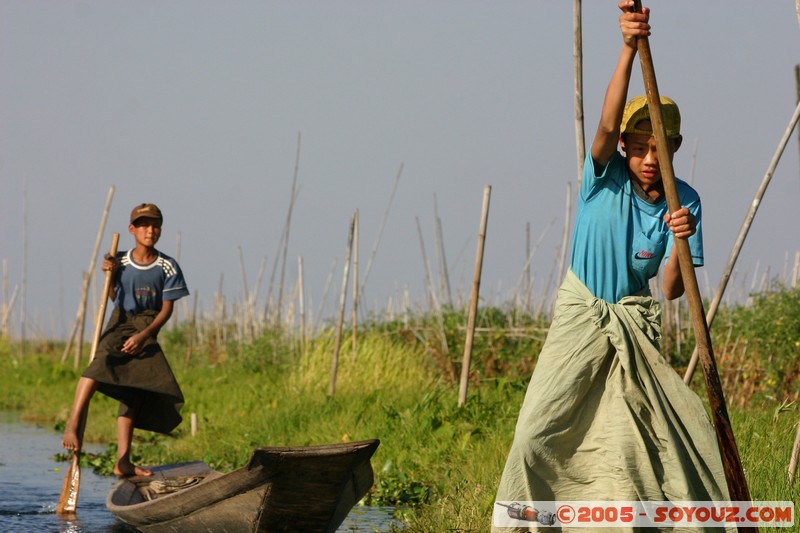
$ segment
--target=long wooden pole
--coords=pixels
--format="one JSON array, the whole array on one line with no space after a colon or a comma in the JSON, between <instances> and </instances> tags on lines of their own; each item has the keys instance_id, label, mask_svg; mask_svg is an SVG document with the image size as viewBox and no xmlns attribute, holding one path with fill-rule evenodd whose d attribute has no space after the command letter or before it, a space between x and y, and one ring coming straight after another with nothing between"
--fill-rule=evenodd
<instances>
[{"instance_id":1,"label":"long wooden pole","mask_svg":"<svg viewBox=\"0 0 800 533\"><path fill-rule=\"evenodd\" d=\"M583 105L583 64L582 41L582 0L573 0L573 25L574 35L573 46L574 80L574 104L578 178L577 185L578 192L580 191L582 179L583 166L585 158L584 110Z\"/></svg>"},{"instance_id":2,"label":"long wooden pole","mask_svg":"<svg viewBox=\"0 0 800 533\"><path fill-rule=\"evenodd\" d=\"M469 306L469 312L464 351L462 362L458 403L459 407L463 406L466 400L469 377L469 373L479 294L486 233L491 192L491 185L486 185L484 189L481 220L478 237L475 266Z\"/></svg>"},{"instance_id":3,"label":"long wooden pole","mask_svg":"<svg viewBox=\"0 0 800 533\"><path fill-rule=\"evenodd\" d=\"M751 501L749 491L728 415L712 349L711 340L703 309L703 305L695 273L688 242L685 238L674 239L674 246L677 250L680 267L699 351L701 364L705 375L706 387L717 437L730 498L734 501ZM661 175L669 210L671 213L681 208L675 180L665 127L662 116L660 98L648 38L644 36L637 39L637 46L641 64L653 132L655 137ZM640 0L634 0L634 9L640 12L642 8ZM755 530L755 528L740 528L740 530Z\"/></svg>"},{"instance_id":4,"label":"long wooden pole","mask_svg":"<svg viewBox=\"0 0 800 533\"><path fill-rule=\"evenodd\" d=\"M106 271L99 308L95 323L95 328L90 355L90 362L94 359L101 335L104 322L108 299L113 281L113 275ZM116 232L112 234L112 239L108 257L112 258L116 257L120 235Z\"/></svg>"}]
</instances>

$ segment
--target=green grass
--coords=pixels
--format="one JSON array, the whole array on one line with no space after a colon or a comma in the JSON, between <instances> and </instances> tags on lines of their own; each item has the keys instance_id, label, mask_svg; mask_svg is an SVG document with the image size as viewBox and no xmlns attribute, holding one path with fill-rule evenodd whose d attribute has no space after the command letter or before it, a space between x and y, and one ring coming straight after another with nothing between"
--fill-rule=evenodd
<instances>
[{"instance_id":1,"label":"green grass","mask_svg":"<svg viewBox=\"0 0 800 533\"><path fill-rule=\"evenodd\" d=\"M295 356L287 345L267 335L244 347L228 347L224 358L196 352L187 362L180 332L164 335L165 350L185 394L184 421L172 437L137 431L133 459L147 465L202 459L217 469L229 470L245 464L253 447L268 445L304 445L375 438L382 442L372 461L377 480L365 504L397 505L409 531L487 531L495 493L529 377L528 373L488 371L478 362L465 407L457 407L458 386L443 369L461 356L436 352L422 337L374 326L361 333L355 356L348 339L341 348L335 396L328 396L333 348L331 335L322 335L311 343L305 356ZM765 397L743 409L731 409L732 423L753 499L798 501L800 481L790 486L786 480L788 460L800 412L797 405ZM69 411L78 373L59 363L60 352L56 347L20 359L0 340L0 409L21 411L24 417L62 428ZM98 394L92 401L86 440L111 444L115 438L116 403ZM482 361L515 365L514 358L531 357L526 353L513 354L497 335L492 341L498 355ZM197 436L190 436L189 413L196 413L200 421Z\"/></svg>"}]
</instances>

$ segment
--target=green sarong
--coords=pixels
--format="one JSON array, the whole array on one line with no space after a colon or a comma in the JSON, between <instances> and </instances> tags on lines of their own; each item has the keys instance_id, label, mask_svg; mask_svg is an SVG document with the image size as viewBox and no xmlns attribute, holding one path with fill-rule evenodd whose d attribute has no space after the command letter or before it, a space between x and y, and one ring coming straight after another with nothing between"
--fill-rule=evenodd
<instances>
[{"instance_id":1,"label":"green sarong","mask_svg":"<svg viewBox=\"0 0 800 533\"><path fill-rule=\"evenodd\" d=\"M496 501L728 501L728 493L715 433L702 402L659 353L660 305L647 293L625 297L615 305L598 298L570 271L559 290L553 322L532 376L517 423L513 442L497 492ZM514 531L505 527L497 531Z\"/></svg>"},{"instance_id":2,"label":"green sarong","mask_svg":"<svg viewBox=\"0 0 800 533\"><path fill-rule=\"evenodd\" d=\"M177 427L182 420L180 413L184 400L182 392L162 350L156 339L152 337L146 341L141 352L136 355L124 354L121 349L126 339L147 327L157 315L157 311L147 311L137 314L127 314L115 308L99 343L95 357L83 373L83 377L88 377L98 382L98 391L120 402L118 416L130 416L134 413L134 427L141 429L167 434Z\"/></svg>"}]
</instances>

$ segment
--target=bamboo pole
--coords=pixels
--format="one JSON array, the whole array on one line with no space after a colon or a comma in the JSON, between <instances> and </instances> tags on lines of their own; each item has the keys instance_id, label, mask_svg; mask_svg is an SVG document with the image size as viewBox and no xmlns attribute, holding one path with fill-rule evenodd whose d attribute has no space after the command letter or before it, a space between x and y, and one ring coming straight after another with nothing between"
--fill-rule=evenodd
<instances>
[{"instance_id":1,"label":"bamboo pole","mask_svg":"<svg viewBox=\"0 0 800 533\"><path fill-rule=\"evenodd\" d=\"M558 263L558 257L556 256L552 262L551 267L548 273L547 279L542 291L535 313L536 316L544 316L544 309L553 287L553 276Z\"/></svg>"},{"instance_id":2,"label":"bamboo pole","mask_svg":"<svg viewBox=\"0 0 800 533\"><path fill-rule=\"evenodd\" d=\"M358 320L357 316L359 296L359 277L358 270L359 248L359 212L357 208L354 215L353 246L353 256L352 260L353 268L353 301L351 318L352 328L352 358L355 362L357 355L357 324Z\"/></svg>"},{"instance_id":3,"label":"bamboo pole","mask_svg":"<svg viewBox=\"0 0 800 533\"><path fill-rule=\"evenodd\" d=\"M524 312L530 313L531 297L531 281L530 260L526 260L523 269L522 282L523 284L521 304ZM525 257L529 259L532 255L531 249L530 232L531 234L530 222L526 222L525 227Z\"/></svg>"},{"instance_id":4,"label":"bamboo pole","mask_svg":"<svg viewBox=\"0 0 800 533\"><path fill-rule=\"evenodd\" d=\"M714 359L709 331L706 321L688 242L685 238L674 239L674 246L677 250L681 273L692 316L696 338L700 349L700 356L706 382L706 386L724 470L731 501L751 501L749 491L731 426ZM671 213L681 208L680 201L677 191L665 127L662 116L660 98L648 38L645 36L637 38L637 45L647 97L651 123L657 146L658 161L668 205ZM634 9L640 12L642 8L640 0L634 0ZM749 530L753 528L740 528L740 530Z\"/></svg>"},{"instance_id":5,"label":"bamboo pole","mask_svg":"<svg viewBox=\"0 0 800 533\"><path fill-rule=\"evenodd\" d=\"M420 224L419 217L415 217L416 226L418 234L418 238L420 243L421 252L425 274L425 284L429 301L429 307L434 311L438 311L439 305L432 279L429 262L426 253L422 229Z\"/></svg>"},{"instance_id":6,"label":"bamboo pole","mask_svg":"<svg viewBox=\"0 0 800 533\"><path fill-rule=\"evenodd\" d=\"M285 331L293 333L296 329L296 316L295 309L297 296L300 290L299 279L297 279L293 288L289 303L284 326ZM286 341L292 346L292 352L295 352L296 345L294 335Z\"/></svg>"},{"instance_id":7,"label":"bamboo pole","mask_svg":"<svg viewBox=\"0 0 800 533\"><path fill-rule=\"evenodd\" d=\"M797 425L797 430L790 457L787 475L789 483L792 484L797 470L798 460L800 457L800 420ZM798 279L798 271L800 268L800 250L795 253L794 265L792 273L791 286L793 290L797 287ZM797 97L798 103L800 103L800 65L796 65L795 70L798 96ZM797 6L798 20L800 23L800 0L797 0ZM800 134L797 139L800 140Z\"/></svg>"},{"instance_id":8,"label":"bamboo pole","mask_svg":"<svg viewBox=\"0 0 800 533\"><path fill-rule=\"evenodd\" d=\"M421 226L418 217L415 217L416 224L421 248L421 252L425 269L427 290L429 299L429 308L436 318L439 327L441 347L443 355L449 354L449 350L442 312L440 303L433 285L430 269L430 265L426 255L425 248Z\"/></svg>"},{"instance_id":9,"label":"bamboo pole","mask_svg":"<svg viewBox=\"0 0 800 533\"><path fill-rule=\"evenodd\" d=\"M279 291L277 303L277 318L276 322L280 323L280 315L282 303L282 296L283 292L285 271L290 233L290 229L293 209L297 198L297 181L299 173L299 168L301 149L301 135L298 131L297 138L297 142L296 155L292 185L292 195L287 216L285 227L285 237L283 243L283 248L281 256L281 271L279 283Z\"/></svg>"},{"instance_id":10,"label":"bamboo pole","mask_svg":"<svg viewBox=\"0 0 800 533\"><path fill-rule=\"evenodd\" d=\"M343 271L342 291L341 289L339 310L332 364L331 380L330 381L328 395L333 397L335 393L339 356L344 320L346 299L353 242L356 216L355 213L351 220L348 235L348 240Z\"/></svg>"},{"instance_id":11,"label":"bamboo pole","mask_svg":"<svg viewBox=\"0 0 800 533\"><path fill-rule=\"evenodd\" d=\"M28 208L28 202L27 198L28 192L28 181L26 176L24 181L23 198L23 246L22 269L22 274L20 294L20 324L21 340L20 347L22 355L25 355L26 342L27 296L28 254L28 218L27 214Z\"/></svg>"},{"instance_id":12,"label":"bamboo pole","mask_svg":"<svg viewBox=\"0 0 800 533\"><path fill-rule=\"evenodd\" d=\"M485 185L484 190L481 220L478 236L476 256L469 308L469 313L466 333L465 346L462 362L458 404L460 408L466 402L473 341L477 311L486 233L487 228L491 189L491 185Z\"/></svg>"},{"instance_id":13,"label":"bamboo pole","mask_svg":"<svg viewBox=\"0 0 800 533\"><path fill-rule=\"evenodd\" d=\"M800 104L800 64L796 64L794 70L795 74L796 94L796 103ZM798 4L798 15L800 18L800 0L797 0ZM800 151L800 135L797 135L798 143L798 147Z\"/></svg>"},{"instance_id":14,"label":"bamboo pole","mask_svg":"<svg viewBox=\"0 0 800 533\"><path fill-rule=\"evenodd\" d=\"M254 317L253 304L248 284L242 246L237 246L240 263L240 271L242 279L243 289L243 301L242 324L245 341L252 342L254 335Z\"/></svg>"},{"instance_id":15,"label":"bamboo pole","mask_svg":"<svg viewBox=\"0 0 800 533\"><path fill-rule=\"evenodd\" d=\"M252 292L252 296L253 318L254 322L257 322L256 311L256 307L261 288L262 283L265 272L267 260L267 256L263 256L260 264L255 286ZM264 324L266 321L266 315L264 312L258 328L259 333L263 330Z\"/></svg>"},{"instance_id":16,"label":"bamboo pole","mask_svg":"<svg viewBox=\"0 0 800 533\"><path fill-rule=\"evenodd\" d=\"M446 304L452 307L453 303L446 257L443 235L442 223L438 213L438 205L435 193L434 195L434 218L436 226L436 234L437 264L439 273L440 289L440 297L443 298Z\"/></svg>"},{"instance_id":17,"label":"bamboo pole","mask_svg":"<svg viewBox=\"0 0 800 533\"><path fill-rule=\"evenodd\" d=\"M2 262L2 324L0 324L0 336L1 336L7 339L9 338L8 324L7 320L9 315L10 309L8 297L9 289L9 282L8 261L4 258ZM17 287L15 284L15 292Z\"/></svg>"},{"instance_id":18,"label":"bamboo pole","mask_svg":"<svg viewBox=\"0 0 800 533\"><path fill-rule=\"evenodd\" d=\"M577 184L577 190L580 191L582 180L583 167L586 155L585 146L585 134L583 100L583 63L582 40L582 0L573 0L573 22L574 36L573 47L574 69L574 98L575 128L577 156L578 179ZM569 218L571 220L571 212Z\"/></svg>"},{"instance_id":19,"label":"bamboo pole","mask_svg":"<svg viewBox=\"0 0 800 533\"><path fill-rule=\"evenodd\" d=\"M4 258L2 261L2 305L3 313L5 313L7 308L9 287L9 282L8 261Z\"/></svg>"},{"instance_id":20,"label":"bamboo pole","mask_svg":"<svg viewBox=\"0 0 800 533\"><path fill-rule=\"evenodd\" d=\"M385 226L393 201L404 167L404 163L402 162L396 175L387 206L384 212L382 220L365 269L364 276L361 282L361 292L363 293L368 278L371 271L372 265L380 243Z\"/></svg>"},{"instance_id":21,"label":"bamboo pole","mask_svg":"<svg viewBox=\"0 0 800 533\"><path fill-rule=\"evenodd\" d=\"M798 103L793 115L780 141L743 222L735 243L732 249L726 266L709 309L706 320L709 327L711 326L723 295L738 257L765 193L792 133L800 119L800 103ZM696 347L684 376L684 381L686 385L690 383L699 358L698 348Z\"/></svg>"},{"instance_id":22,"label":"bamboo pole","mask_svg":"<svg viewBox=\"0 0 800 533\"><path fill-rule=\"evenodd\" d=\"M336 268L336 259L334 258L328 275L323 289L323 293L315 315L317 317L323 316L323 312L327 299L330 289L333 283L333 278Z\"/></svg>"},{"instance_id":23,"label":"bamboo pole","mask_svg":"<svg viewBox=\"0 0 800 533\"><path fill-rule=\"evenodd\" d=\"M114 277L111 272L106 272L104 283L96 319L93 340L90 353L90 363L95 357L102 332L108 300L111 288L114 281ZM119 238L119 233L113 232L109 253L107 255L108 258L115 258L117 253Z\"/></svg>"},{"instance_id":24,"label":"bamboo pole","mask_svg":"<svg viewBox=\"0 0 800 533\"><path fill-rule=\"evenodd\" d=\"M300 289L299 294L300 333L300 351L301 355L305 355L306 349L306 325L305 306L304 285L303 256L298 256L298 281Z\"/></svg>"},{"instance_id":25,"label":"bamboo pole","mask_svg":"<svg viewBox=\"0 0 800 533\"><path fill-rule=\"evenodd\" d=\"M80 364L83 340L83 333L89 287L96 265L97 258L115 189L115 187L111 186L108 193L104 210L102 214L100 226L90 261L89 269L83 275L83 282L81 294L81 299L77 313L75 324L72 331L61 359L62 365L68 356L73 342L76 342L76 349L74 359L74 369L78 370Z\"/></svg>"},{"instance_id":26,"label":"bamboo pole","mask_svg":"<svg viewBox=\"0 0 800 533\"><path fill-rule=\"evenodd\" d=\"M299 131L297 134L295 163L291 190L290 201L280 244L282 251L280 254L276 254L275 261L277 262L279 255L281 258L281 270L278 288L278 296L276 306L276 314L275 323L280 325L280 318L282 303L286 259L288 251L288 245L293 208L297 198L297 180L299 173L299 166L301 150L301 135ZM268 302L272 295L273 285L276 263L273 267L270 284Z\"/></svg>"},{"instance_id":27,"label":"bamboo pole","mask_svg":"<svg viewBox=\"0 0 800 533\"><path fill-rule=\"evenodd\" d=\"M175 258L179 265L181 263L182 239L181 232L180 231L176 233L176 256ZM185 297L181 299L182 314L183 322L186 322L189 318L189 306L188 301ZM177 329L179 322L177 319L173 324L174 329Z\"/></svg>"},{"instance_id":28,"label":"bamboo pole","mask_svg":"<svg viewBox=\"0 0 800 533\"><path fill-rule=\"evenodd\" d=\"M225 334L225 307L226 309L225 298L223 293L224 277L224 273L220 273L220 276L218 286L218 290L214 297L215 325L215 336L217 349L219 350L226 341Z\"/></svg>"},{"instance_id":29,"label":"bamboo pole","mask_svg":"<svg viewBox=\"0 0 800 533\"><path fill-rule=\"evenodd\" d=\"M794 477L797 469L798 459L800 456L800 421L797 426L796 435L791 454L788 470L788 479L790 484L794 482Z\"/></svg>"},{"instance_id":30,"label":"bamboo pole","mask_svg":"<svg viewBox=\"0 0 800 533\"><path fill-rule=\"evenodd\" d=\"M555 224L556 219L553 218L539 236L539 237L531 250L527 250L526 260L523 266L522 272L518 286L524 283L527 285L527 304L529 312L533 312L531 302L532 281L530 277L530 266L535 255L539 247L552 226ZM529 224L526 224L526 233L529 233ZM526 236L526 243L529 238L526 234ZM525 248L528 248L527 243Z\"/></svg>"},{"instance_id":31,"label":"bamboo pole","mask_svg":"<svg viewBox=\"0 0 800 533\"><path fill-rule=\"evenodd\" d=\"M9 338L8 323L8 319L11 315L19 290L19 285L15 285L14 289L10 298L7 306L4 306L2 318L2 326L0 330L3 336L7 339Z\"/></svg>"},{"instance_id":32,"label":"bamboo pole","mask_svg":"<svg viewBox=\"0 0 800 533\"><path fill-rule=\"evenodd\" d=\"M190 320L189 321L189 330L187 342L187 346L185 356L185 361L189 362L193 354L195 342L200 340L195 338L199 336L197 325L197 313L199 301L199 295L197 290L193 290L193 302Z\"/></svg>"}]
</instances>

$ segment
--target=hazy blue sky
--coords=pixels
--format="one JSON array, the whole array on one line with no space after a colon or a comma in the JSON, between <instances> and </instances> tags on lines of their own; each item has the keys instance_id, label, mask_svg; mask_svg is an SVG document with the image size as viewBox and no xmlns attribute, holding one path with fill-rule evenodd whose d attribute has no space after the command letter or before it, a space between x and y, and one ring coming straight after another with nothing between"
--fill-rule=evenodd
<instances>
[{"instance_id":1,"label":"hazy blue sky","mask_svg":"<svg viewBox=\"0 0 800 533\"><path fill-rule=\"evenodd\" d=\"M121 232L123 249L132 246L126 220L134 203L156 201L166 214L160 250L173 256L181 233L181 265L202 306L209 309L222 275L228 300L241 299L243 291L238 248L242 247L250 290L265 256L267 268L258 299L262 303L288 208L298 134L303 138L285 284L293 287L298 256L304 257L307 307L316 312L332 272L326 314L338 300L350 216L360 211L360 269L363 276L400 164L405 166L365 291L369 309L381 308L408 286L414 300L422 301L425 275L415 220L419 217L429 262L435 271L434 197L438 206L453 292L469 291L484 184L493 186L481 296L496 304L510 299L525 263L525 224L530 223L533 243L549 228L533 262L537 299L557 256L563 225L567 184L577 182L573 96L572 2L443 0L439 1L70 1L4 0L0 5L0 259L7 260L10 290L22 282L23 197L27 187L28 246L27 309L31 321L58 335L72 323L78 305L82 271L87 268L109 187L117 187L102 250L108 250L111 231ZM694 184L703 199L707 266L700 273L701 288L715 287L747 211L796 105L794 65L799 61L800 30L793 0L653 2L651 46L661 93L677 99L683 113L684 146L675 158L675 174L688 180L695 143ZM800 246L796 218L800 189L797 140L793 137L772 181L740 259L734 291L758 268L779 276ZM592 138L606 84L621 48L614 0L583 1L584 89L587 143ZM632 93L642 93L641 72L636 67Z\"/></svg>"}]
</instances>

